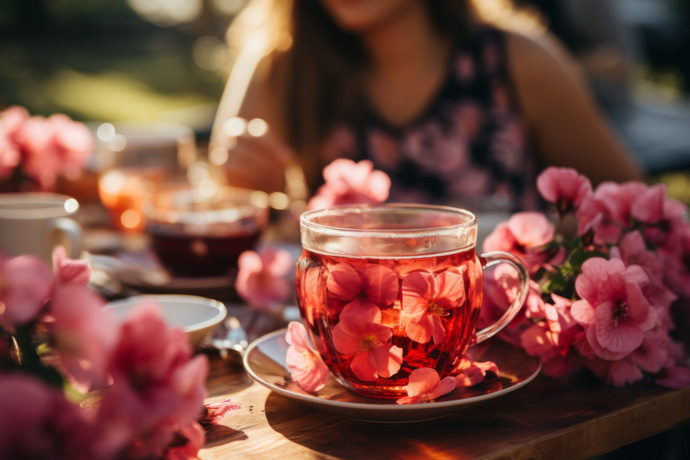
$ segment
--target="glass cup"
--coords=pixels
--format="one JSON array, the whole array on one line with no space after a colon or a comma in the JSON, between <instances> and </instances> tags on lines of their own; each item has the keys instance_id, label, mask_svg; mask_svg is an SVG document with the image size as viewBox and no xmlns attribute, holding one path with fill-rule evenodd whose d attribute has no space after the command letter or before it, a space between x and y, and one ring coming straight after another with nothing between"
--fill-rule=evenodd
<instances>
[{"instance_id":1,"label":"glass cup","mask_svg":"<svg viewBox=\"0 0 690 460\"><path fill-rule=\"evenodd\" d=\"M475 216L466 210L441 206L387 204L374 206L336 207L304 213L300 219L303 251L297 263L297 293L301 315L316 347L337 381L359 394L382 398L396 398L404 394L410 373L417 368L434 368L442 378L449 374L470 345L481 343L496 334L514 318L526 298L529 278L524 266L516 256L502 252L476 254L477 221ZM482 281L483 269L501 263L508 263L517 269L520 287L514 303L495 323L479 331L474 331L482 303Z\"/></svg>"},{"instance_id":2,"label":"glass cup","mask_svg":"<svg viewBox=\"0 0 690 460\"><path fill-rule=\"evenodd\" d=\"M171 183L160 186L153 197L152 206L146 223L152 249L162 264L174 277L208 277L230 275L236 270L238 257L243 251L255 249L267 224L268 216L268 196L263 192L223 186L218 186L210 191L184 183Z\"/></svg>"}]
</instances>

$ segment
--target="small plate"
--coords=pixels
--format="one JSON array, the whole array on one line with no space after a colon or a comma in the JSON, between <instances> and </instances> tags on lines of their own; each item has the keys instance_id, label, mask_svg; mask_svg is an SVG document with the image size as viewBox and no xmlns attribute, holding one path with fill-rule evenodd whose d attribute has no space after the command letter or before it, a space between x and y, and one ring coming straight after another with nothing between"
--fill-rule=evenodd
<instances>
[{"instance_id":1,"label":"small plate","mask_svg":"<svg viewBox=\"0 0 690 460\"><path fill-rule=\"evenodd\" d=\"M110 302L104 307L113 311L118 318L123 318L142 301L152 301L158 303L161 307L164 320L171 326L183 328L192 347L197 349L205 338L211 334L226 317L227 310L224 304L215 300L197 296L183 295L145 295L136 296Z\"/></svg>"},{"instance_id":2,"label":"small plate","mask_svg":"<svg viewBox=\"0 0 690 460\"><path fill-rule=\"evenodd\" d=\"M234 283L234 276L227 275L208 277L180 277L172 276L158 261L150 250L138 252L122 252L113 256L91 255L89 260L92 267L104 271L110 278L127 286L150 292L166 292L186 293L194 291L201 291L211 289L233 289Z\"/></svg>"},{"instance_id":3,"label":"small plate","mask_svg":"<svg viewBox=\"0 0 690 460\"><path fill-rule=\"evenodd\" d=\"M498 365L500 373L499 378L470 388L458 389L432 403L404 405L399 405L393 400L373 399L358 395L344 388L331 376L325 387L316 394L307 393L291 380L285 362L288 345L285 339L286 328L256 339L247 349L244 356L244 366L250 376L259 383L272 391L314 408L352 419L366 421L388 423L393 422L397 423L421 421L439 418L457 413L464 408L505 395L526 385L538 375L541 369L539 360L496 340L470 348L469 353L475 361L493 361Z\"/></svg>"}]
</instances>

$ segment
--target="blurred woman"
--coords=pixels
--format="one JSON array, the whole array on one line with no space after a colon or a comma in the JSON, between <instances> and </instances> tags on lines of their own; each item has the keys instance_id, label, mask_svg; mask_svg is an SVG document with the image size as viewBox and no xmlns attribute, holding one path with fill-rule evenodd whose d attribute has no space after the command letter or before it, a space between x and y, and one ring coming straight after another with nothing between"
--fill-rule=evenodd
<instances>
[{"instance_id":1,"label":"blurred woman","mask_svg":"<svg viewBox=\"0 0 690 460\"><path fill-rule=\"evenodd\" d=\"M368 159L392 177L391 201L417 201L446 203L481 208L521 209L535 206L534 177L540 168L550 165L574 167L594 181L640 179L640 172L603 121L585 88L573 63L547 35L534 37L486 23L488 0L474 3L468 0L253 0L230 29L230 42L242 45L219 108L211 140L216 149L230 149L229 153L216 155L216 163L224 163L231 184L273 191L285 189L285 173L298 159L312 188L318 183L321 168L335 158ZM234 117L266 120L269 130L255 120L253 135L243 134L242 121Z\"/></svg>"}]
</instances>

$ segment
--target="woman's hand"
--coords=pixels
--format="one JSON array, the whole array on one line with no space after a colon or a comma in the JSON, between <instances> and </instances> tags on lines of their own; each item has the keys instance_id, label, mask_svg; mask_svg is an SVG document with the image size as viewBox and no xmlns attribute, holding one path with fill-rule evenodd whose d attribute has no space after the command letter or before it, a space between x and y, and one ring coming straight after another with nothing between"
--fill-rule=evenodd
<instances>
[{"instance_id":1,"label":"woman's hand","mask_svg":"<svg viewBox=\"0 0 690 460\"><path fill-rule=\"evenodd\" d=\"M239 117L234 117L225 121L222 131L215 139L209 153L209 159L213 164L223 167L229 185L269 192L286 192L286 171L296 163L295 153L280 139L271 133L270 129L264 120L257 118L249 120Z\"/></svg>"}]
</instances>

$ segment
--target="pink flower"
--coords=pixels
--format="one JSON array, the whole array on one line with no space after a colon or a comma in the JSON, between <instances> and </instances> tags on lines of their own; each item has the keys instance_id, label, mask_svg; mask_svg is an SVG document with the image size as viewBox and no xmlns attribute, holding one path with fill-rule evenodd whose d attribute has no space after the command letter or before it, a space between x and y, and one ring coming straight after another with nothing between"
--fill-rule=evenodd
<instances>
[{"instance_id":1,"label":"pink flower","mask_svg":"<svg viewBox=\"0 0 690 460\"><path fill-rule=\"evenodd\" d=\"M390 191L391 181L387 174L381 171L373 169L373 163L368 160L363 160L358 163L348 159L337 159L324 168L323 173L325 184L319 188L316 195L309 202L308 209L320 209L341 204L371 204L383 202L387 199Z\"/></svg>"},{"instance_id":2,"label":"pink flower","mask_svg":"<svg viewBox=\"0 0 690 460\"><path fill-rule=\"evenodd\" d=\"M606 362L604 378L608 384L620 387L633 383L641 379L643 375L640 369L629 356L626 358L611 362Z\"/></svg>"},{"instance_id":3,"label":"pink flower","mask_svg":"<svg viewBox=\"0 0 690 460\"><path fill-rule=\"evenodd\" d=\"M684 388L690 385L690 368L687 367L671 366L663 369L660 375L656 377L655 382L660 385L667 388L676 389Z\"/></svg>"},{"instance_id":4,"label":"pink flower","mask_svg":"<svg viewBox=\"0 0 690 460\"><path fill-rule=\"evenodd\" d=\"M639 231L633 231L625 234L621 240L619 247L612 247L610 251L611 258L617 258L623 260L626 266L638 265L643 268L645 273L649 279L649 283L643 287L643 292L650 302L657 310L668 309L677 296L663 284L663 279L666 265L673 262L667 260L663 260L659 253L647 250L647 246L642 236Z\"/></svg>"},{"instance_id":5,"label":"pink flower","mask_svg":"<svg viewBox=\"0 0 690 460\"><path fill-rule=\"evenodd\" d=\"M22 107L16 106L12 106L1 112L0 113L0 179L4 179L10 176L21 161L21 152L15 138L17 132L25 120L29 118L29 113Z\"/></svg>"},{"instance_id":6,"label":"pink flower","mask_svg":"<svg viewBox=\"0 0 690 460\"><path fill-rule=\"evenodd\" d=\"M363 381L375 381L377 377L388 378L397 373L402 365L402 349L387 342L392 338L392 330L388 327L381 325L381 311L371 302L352 302L345 306L340 316L340 321L333 330L333 342L337 351L345 355L352 355L351 368L357 378Z\"/></svg>"},{"instance_id":7,"label":"pink flower","mask_svg":"<svg viewBox=\"0 0 690 460\"><path fill-rule=\"evenodd\" d=\"M25 121L17 133L16 138L23 153L23 159L22 168L27 174L37 181L40 188L44 190L51 189L54 185L60 170L60 161L59 154L53 142L54 133L54 129L44 117L38 116L33 116Z\"/></svg>"},{"instance_id":8,"label":"pink flower","mask_svg":"<svg viewBox=\"0 0 690 460\"><path fill-rule=\"evenodd\" d=\"M55 134L53 139L60 158L60 173L68 178L73 178L79 175L84 165L93 151L94 147L94 142L90 130L82 123L76 122L64 114L53 114L48 118L48 122L52 125Z\"/></svg>"},{"instance_id":9,"label":"pink flower","mask_svg":"<svg viewBox=\"0 0 690 460\"><path fill-rule=\"evenodd\" d=\"M22 165L25 172L34 178L42 189L49 189L53 187L58 176L74 177L78 175L89 156L93 151L93 139L87 127L81 123L75 122L63 114L55 114L48 118L37 116L26 119L18 130L15 138L24 156Z\"/></svg>"},{"instance_id":10,"label":"pink flower","mask_svg":"<svg viewBox=\"0 0 690 460\"><path fill-rule=\"evenodd\" d=\"M583 235L592 230L594 231L594 243L600 245L618 243L623 229L630 226L633 219L645 223L654 223L661 220L667 207L663 196L666 190L662 185L650 187L640 182L629 182L622 184L606 182L599 185L593 193L583 201L577 212L579 234Z\"/></svg>"},{"instance_id":11,"label":"pink flower","mask_svg":"<svg viewBox=\"0 0 690 460\"><path fill-rule=\"evenodd\" d=\"M202 423L208 425L219 425L227 415L234 411L241 409L241 404L234 402L230 399L227 399L221 402L213 404L208 404L204 405L206 413L201 420Z\"/></svg>"},{"instance_id":12,"label":"pink flower","mask_svg":"<svg viewBox=\"0 0 690 460\"><path fill-rule=\"evenodd\" d=\"M672 236L672 240L666 248L662 252L664 268L663 273L665 284L676 293L685 297L690 297L690 265L685 261L690 261L690 225L684 223Z\"/></svg>"},{"instance_id":13,"label":"pink flower","mask_svg":"<svg viewBox=\"0 0 690 460\"><path fill-rule=\"evenodd\" d=\"M91 272L89 265L85 260L77 260L67 258L64 246L57 246L53 251L53 263L56 276L56 282L60 284L73 284L86 286L90 280Z\"/></svg>"},{"instance_id":14,"label":"pink flower","mask_svg":"<svg viewBox=\"0 0 690 460\"><path fill-rule=\"evenodd\" d=\"M591 183L587 177L579 174L576 170L569 168L547 167L537 178L536 184L539 192L546 201L552 203L557 204L560 211L564 212L580 205L584 199L591 195L592 191L592 187Z\"/></svg>"},{"instance_id":15,"label":"pink flower","mask_svg":"<svg viewBox=\"0 0 690 460\"><path fill-rule=\"evenodd\" d=\"M514 214L507 222L498 224L493 232L484 239L483 249L485 252L496 251L503 251L512 253L521 258L527 266L528 270L532 272L539 268L548 258L548 254L544 252L543 246L554 240L555 228L543 214L535 212L522 212Z\"/></svg>"},{"instance_id":16,"label":"pink flower","mask_svg":"<svg viewBox=\"0 0 690 460\"><path fill-rule=\"evenodd\" d=\"M631 207L630 213L633 218L641 222L648 223L655 223L661 220L664 215L664 207L666 192L666 184L659 184L647 188L633 203Z\"/></svg>"},{"instance_id":17,"label":"pink flower","mask_svg":"<svg viewBox=\"0 0 690 460\"><path fill-rule=\"evenodd\" d=\"M177 439L173 446L170 447L165 451L163 459L167 460L194 460L198 459L198 452L204 445L206 438L204 429L198 422L193 422L184 426L177 431L175 435Z\"/></svg>"},{"instance_id":18,"label":"pink flower","mask_svg":"<svg viewBox=\"0 0 690 460\"><path fill-rule=\"evenodd\" d=\"M439 345L444 342L446 335L444 324L441 318L450 316L449 310L461 306L465 301L466 293L463 279L461 275L448 271L446 271L436 276L427 272L413 272L404 277L402 284L402 310L411 316L405 330L409 338L419 343L427 343L433 338L435 344Z\"/></svg>"},{"instance_id":19,"label":"pink flower","mask_svg":"<svg viewBox=\"0 0 690 460\"><path fill-rule=\"evenodd\" d=\"M307 337L307 332L305 328L300 322L289 322L286 340L290 346L287 351L286 364L290 372L291 378L304 390L310 392L316 392L322 389L328 380L329 376L329 370L319 354L310 346Z\"/></svg>"},{"instance_id":20,"label":"pink flower","mask_svg":"<svg viewBox=\"0 0 690 460\"><path fill-rule=\"evenodd\" d=\"M361 272L350 265L345 263L338 263L329 272L326 285L329 293L337 299L347 302L368 303L383 307L390 305L398 297L399 283L398 276L390 268L380 265L373 265L366 268Z\"/></svg>"},{"instance_id":21,"label":"pink flower","mask_svg":"<svg viewBox=\"0 0 690 460\"><path fill-rule=\"evenodd\" d=\"M567 299L552 293L553 304L545 303L544 315L546 321L540 321L526 329L520 336L521 345L529 355L539 357L542 363L544 374L553 377L561 377L572 371L575 367L575 359L571 352L571 347L583 333L583 328L578 325L570 313L571 302Z\"/></svg>"},{"instance_id":22,"label":"pink flower","mask_svg":"<svg viewBox=\"0 0 690 460\"><path fill-rule=\"evenodd\" d=\"M239 295L253 306L262 309L269 309L278 303L286 301L291 293L291 286L286 277L294 267L294 262L288 251L268 247L260 254L254 251L246 251L241 254L238 260L238 272L235 284L236 291Z\"/></svg>"},{"instance_id":23,"label":"pink flower","mask_svg":"<svg viewBox=\"0 0 690 460\"><path fill-rule=\"evenodd\" d=\"M437 371L431 368L418 368L410 373L408 384L406 388L408 396L396 400L396 404L409 404L430 402L453 391L456 385L456 381L454 377L450 376L441 380Z\"/></svg>"},{"instance_id":24,"label":"pink flower","mask_svg":"<svg viewBox=\"0 0 690 460\"><path fill-rule=\"evenodd\" d=\"M573 303L571 310L574 319L585 328L587 341L601 359L618 360L628 355L642 344L644 333L655 327L656 313L642 293L642 287L648 282L648 278L639 266L633 266L626 268L622 261L615 259L608 261L601 258L590 258L582 266L582 273L575 281L576 290L581 299Z\"/></svg>"},{"instance_id":25,"label":"pink flower","mask_svg":"<svg viewBox=\"0 0 690 460\"><path fill-rule=\"evenodd\" d=\"M0 301L5 305L0 314L0 318L11 325L22 325L34 320L43 308L52 289L52 276L47 266L39 258L24 255L13 258L0 263Z\"/></svg>"},{"instance_id":26,"label":"pink flower","mask_svg":"<svg viewBox=\"0 0 690 460\"><path fill-rule=\"evenodd\" d=\"M143 303L120 326L120 337L114 348L109 368L114 383L102 400L98 415L99 421L106 431L101 442L115 452L121 452L124 448L130 456L160 456L172 440L176 431L195 421L202 411L204 399L206 395L205 382L209 363L204 355L192 356L192 350L183 331L177 328L169 329L164 321L159 306L152 303Z\"/></svg>"},{"instance_id":27,"label":"pink flower","mask_svg":"<svg viewBox=\"0 0 690 460\"><path fill-rule=\"evenodd\" d=\"M454 376L456 383L456 387L470 387L483 382L487 372L492 372L495 376L499 376L499 370L496 364L490 361L482 362L474 362L466 352L450 373Z\"/></svg>"},{"instance_id":28,"label":"pink flower","mask_svg":"<svg viewBox=\"0 0 690 460\"><path fill-rule=\"evenodd\" d=\"M90 413L78 406L67 401L61 392L28 375L20 374L2 374L0 380L0 458L6 459L95 458L93 447L95 443L92 434L92 418Z\"/></svg>"},{"instance_id":29,"label":"pink flower","mask_svg":"<svg viewBox=\"0 0 690 460\"><path fill-rule=\"evenodd\" d=\"M550 330L546 322L541 321L527 328L520 337L521 341L521 345L529 355L539 357L543 367L544 374L550 377L556 378L563 377L573 370L573 359L569 357L568 348L564 350L558 346L557 339L557 335Z\"/></svg>"},{"instance_id":30,"label":"pink flower","mask_svg":"<svg viewBox=\"0 0 690 460\"><path fill-rule=\"evenodd\" d=\"M79 390L84 392L95 387L104 387L108 377L108 363L117 338L116 322L112 312L103 309L104 301L89 289L83 286L66 284L57 286L49 305L49 311L54 320L51 324L52 346L58 357L60 366L74 386Z\"/></svg>"},{"instance_id":31,"label":"pink flower","mask_svg":"<svg viewBox=\"0 0 690 460\"><path fill-rule=\"evenodd\" d=\"M633 362L643 370L654 374L660 372L669 360L669 347L671 343L670 337L666 331L656 328L646 333L642 345L632 352L631 357Z\"/></svg>"}]
</instances>

